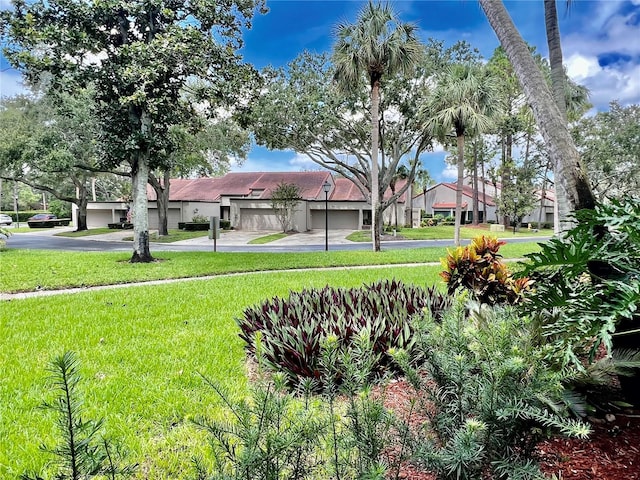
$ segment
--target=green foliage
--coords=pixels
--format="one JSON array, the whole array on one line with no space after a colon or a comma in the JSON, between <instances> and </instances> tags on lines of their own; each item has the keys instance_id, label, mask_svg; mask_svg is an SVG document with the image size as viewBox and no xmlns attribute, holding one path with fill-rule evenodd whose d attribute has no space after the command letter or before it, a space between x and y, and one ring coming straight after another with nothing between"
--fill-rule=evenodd
<instances>
[{"instance_id":1,"label":"green foliage","mask_svg":"<svg viewBox=\"0 0 640 480\"><path fill-rule=\"evenodd\" d=\"M535 282L535 289L524 308L537 311L542 335L551 355L562 365L571 362L580 367L584 355L588 352L590 361L594 359L599 346L603 343L609 353L612 348L612 339L616 331L638 328L638 310L640 303L640 198L629 198L623 201L612 200L609 204L600 204L593 210L584 210L577 213L577 224L561 238L554 238L541 245L541 251L525 255L529 259L521 274L530 276Z\"/></svg>"},{"instance_id":2,"label":"green foliage","mask_svg":"<svg viewBox=\"0 0 640 480\"><path fill-rule=\"evenodd\" d=\"M0 226L0 250L4 250L6 246L6 240L8 237L12 235L11 231L8 229L4 227Z\"/></svg>"},{"instance_id":3,"label":"green foliage","mask_svg":"<svg viewBox=\"0 0 640 480\"><path fill-rule=\"evenodd\" d=\"M416 454L418 460L437 471L441 479L478 479L488 472L501 475L509 471L509 478L537 478L540 472L531 460L533 446L547 431L556 431L569 436L585 437L589 432L588 426L566 418L568 412L564 404L562 383L570 372L559 372L547 364L536 345L536 326L528 317L518 315L514 308L458 303L439 320L426 316L417 335L417 346L423 360L416 368L410 365L410 356L404 351L394 352L394 357L406 372L408 378L419 393L420 413L427 416L431 435L423 436Z\"/></svg>"},{"instance_id":4,"label":"green foliage","mask_svg":"<svg viewBox=\"0 0 640 480\"><path fill-rule=\"evenodd\" d=\"M398 478L400 462L407 459L406 443L397 434L395 416L383 406L383 397L372 392L369 381L375 358L368 332L362 331L355 340L353 349L348 352L342 351L335 336L328 337L322 346L321 368L323 381L327 387L322 397L311 397L315 382L308 379L300 383L295 393L287 388L286 376L279 372L269 377L263 376L260 334L257 342L258 378L245 399L233 400L216 384L204 379L218 394L226 405L226 416L221 420L199 418L195 422L208 433L213 459L211 466L201 458L196 460L197 480L263 479L267 480L324 478L345 479L343 480Z\"/></svg>"},{"instance_id":5,"label":"green foliage","mask_svg":"<svg viewBox=\"0 0 640 480\"><path fill-rule=\"evenodd\" d=\"M481 236L475 238L467 247L458 247L454 250L448 250L448 256L441 261L445 269L441 274L448 286L448 295L453 295L461 289L468 289L475 300L484 304L494 305L503 303L514 304L521 301L525 293L529 290L531 282L525 277L514 279L506 264L501 260L501 256L498 251L506 242L490 237Z\"/></svg>"},{"instance_id":6,"label":"green foliage","mask_svg":"<svg viewBox=\"0 0 640 480\"><path fill-rule=\"evenodd\" d=\"M44 404L44 408L52 410L58 415L58 430L61 442L55 447L42 447L44 451L57 456L58 468L54 478L58 480L86 480L94 478L108 478L113 480L117 477L127 477L132 475L137 467L133 465L123 466L118 465L110 442L100 434L104 421L83 420L82 415L83 403L77 389L80 380L79 365L76 355L72 352L67 352L51 361L50 387L57 392L56 400ZM20 478L24 480L43 480L39 475L25 474Z\"/></svg>"},{"instance_id":7,"label":"green foliage","mask_svg":"<svg viewBox=\"0 0 640 480\"><path fill-rule=\"evenodd\" d=\"M636 139L640 138L640 105L635 104L622 107L618 102L614 101L610 103L608 111L599 112L595 115L582 118L571 130L578 149L589 173L589 179L595 194L601 201L613 197L620 199L625 195L636 195L640 188L640 142Z\"/></svg>"},{"instance_id":8,"label":"green foliage","mask_svg":"<svg viewBox=\"0 0 640 480\"><path fill-rule=\"evenodd\" d=\"M389 366L390 360L386 353L391 348L403 348L412 351L414 341L414 332L411 321L413 316L421 313L423 308L431 308L433 316L438 316L449 302L435 288L425 289L393 280L384 280L363 287L350 289L327 287L320 289L313 288L290 293L288 298L275 297L259 305L246 309L242 318L237 319L241 332L240 336L247 344L249 350L255 353L255 334L260 331L265 360L274 370L283 372L294 386L304 377L321 381L321 346L328 336L338 337L341 350L349 351L360 332L367 331L371 337L373 353L376 357L371 371L380 372Z\"/></svg>"},{"instance_id":9,"label":"green foliage","mask_svg":"<svg viewBox=\"0 0 640 480\"><path fill-rule=\"evenodd\" d=\"M68 202L59 200L52 200L49 204L49 210L59 218L71 218L71 204Z\"/></svg>"},{"instance_id":10,"label":"green foliage","mask_svg":"<svg viewBox=\"0 0 640 480\"><path fill-rule=\"evenodd\" d=\"M320 442L324 430L323 419L316 414L308 396L301 401L287 391L280 375L275 375L273 385L260 380L257 386L252 387L248 399L234 400L217 385L205 378L206 383L214 389L226 405L230 418L219 420L208 419L203 417L196 419L196 424L208 433L214 464L209 467L201 457L195 460L198 480L239 480L243 479L270 480L303 480L313 477L313 473L319 468Z\"/></svg>"}]
</instances>

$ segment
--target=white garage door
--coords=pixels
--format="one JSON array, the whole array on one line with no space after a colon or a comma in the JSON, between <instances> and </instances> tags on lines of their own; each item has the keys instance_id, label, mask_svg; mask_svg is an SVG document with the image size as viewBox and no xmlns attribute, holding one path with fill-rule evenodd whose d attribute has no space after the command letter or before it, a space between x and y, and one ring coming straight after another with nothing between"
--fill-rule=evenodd
<instances>
[{"instance_id":1,"label":"white garage door","mask_svg":"<svg viewBox=\"0 0 640 480\"><path fill-rule=\"evenodd\" d=\"M281 226L275 214L272 209L240 209L240 229L250 231L269 230L281 230Z\"/></svg>"},{"instance_id":2,"label":"white garage door","mask_svg":"<svg viewBox=\"0 0 640 480\"><path fill-rule=\"evenodd\" d=\"M329 210L328 215L329 225L329 229L343 229L358 230L359 228L358 222L359 218L359 211L335 211ZM325 229L325 214L324 210L313 210L311 213L311 221L313 229Z\"/></svg>"}]
</instances>

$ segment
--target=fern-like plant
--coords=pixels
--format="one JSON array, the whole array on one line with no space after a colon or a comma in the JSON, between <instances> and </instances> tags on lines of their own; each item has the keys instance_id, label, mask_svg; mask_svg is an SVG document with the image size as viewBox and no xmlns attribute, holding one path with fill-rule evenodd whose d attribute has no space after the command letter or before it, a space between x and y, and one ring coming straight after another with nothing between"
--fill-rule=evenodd
<instances>
[{"instance_id":1,"label":"fern-like plant","mask_svg":"<svg viewBox=\"0 0 640 480\"><path fill-rule=\"evenodd\" d=\"M438 473L441 479L478 479L490 472L500 479L503 472L518 472L516 477L510 473L508 478L534 478L540 473L532 459L533 447L545 432L553 431L572 436L584 437L590 432L587 426L570 418L563 396L565 392L563 382L572 373L568 370L558 371L546 362L535 340L535 326L528 317L519 315L512 307L501 307L459 302L438 323L427 317L419 331L418 347L423 353L424 363L417 368L412 366L405 352L394 352L394 357L403 368L416 390L422 392L426 401L421 410L429 420L427 434L422 436L415 458Z\"/></svg>"},{"instance_id":2,"label":"fern-like plant","mask_svg":"<svg viewBox=\"0 0 640 480\"><path fill-rule=\"evenodd\" d=\"M83 404L78 388L81 378L79 371L79 362L74 352L67 352L52 360L49 369L51 375L49 381L50 387L57 393L54 400L43 404L44 408L54 411L57 415L60 442L54 447L43 446L44 451L54 455L57 459L57 470L54 476L55 480L74 480L107 479L114 480L119 477L130 477L137 467L133 465L120 466L115 456L110 443L101 433L103 426L102 419L96 421L83 419ZM27 473L22 475L22 480L42 480L46 478L38 474Z\"/></svg>"}]
</instances>

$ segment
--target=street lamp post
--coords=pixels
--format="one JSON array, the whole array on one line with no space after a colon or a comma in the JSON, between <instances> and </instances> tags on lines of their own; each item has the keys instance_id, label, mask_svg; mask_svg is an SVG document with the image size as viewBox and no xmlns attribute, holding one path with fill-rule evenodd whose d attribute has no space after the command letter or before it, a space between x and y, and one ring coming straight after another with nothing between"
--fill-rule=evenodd
<instances>
[{"instance_id":1,"label":"street lamp post","mask_svg":"<svg viewBox=\"0 0 640 480\"><path fill-rule=\"evenodd\" d=\"M327 181L323 184L323 188L325 195L325 251L328 251L328 194L331 188L331 184Z\"/></svg>"}]
</instances>

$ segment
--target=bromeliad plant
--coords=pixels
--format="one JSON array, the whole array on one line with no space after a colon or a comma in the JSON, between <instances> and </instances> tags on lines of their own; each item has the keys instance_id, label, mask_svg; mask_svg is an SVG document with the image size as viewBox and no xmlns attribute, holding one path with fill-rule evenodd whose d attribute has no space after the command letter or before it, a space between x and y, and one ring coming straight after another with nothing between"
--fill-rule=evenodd
<instances>
[{"instance_id":1,"label":"bromeliad plant","mask_svg":"<svg viewBox=\"0 0 640 480\"><path fill-rule=\"evenodd\" d=\"M521 301L525 293L530 290L532 282L526 277L516 279L502 260L502 256L498 253L500 247L507 243L493 237L479 236L472 240L469 246L458 247L454 250L449 250L446 258L442 260L442 264L445 269L440 275L447 284L449 295L453 295L457 292L464 289L469 290L473 299L483 304L495 305L500 304L515 304Z\"/></svg>"},{"instance_id":2,"label":"bromeliad plant","mask_svg":"<svg viewBox=\"0 0 640 480\"><path fill-rule=\"evenodd\" d=\"M370 334L373 354L375 358L371 370L375 375L391 365L387 352L391 348L401 348L412 352L414 342L412 317L428 307L436 318L448 304L448 299L434 288L427 289L392 280L385 280L370 285L352 289L327 287L320 289L306 289L300 292L291 292L288 298L273 298L259 305L246 309L243 317L237 320L241 330L241 338L245 340L249 351L255 353L255 334L260 331L265 362L274 370L284 372L293 386L302 378L312 378L322 384L320 363L322 342L329 336L337 337L341 350L349 350L359 332L366 329Z\"/></svg>"}]
</instances>

